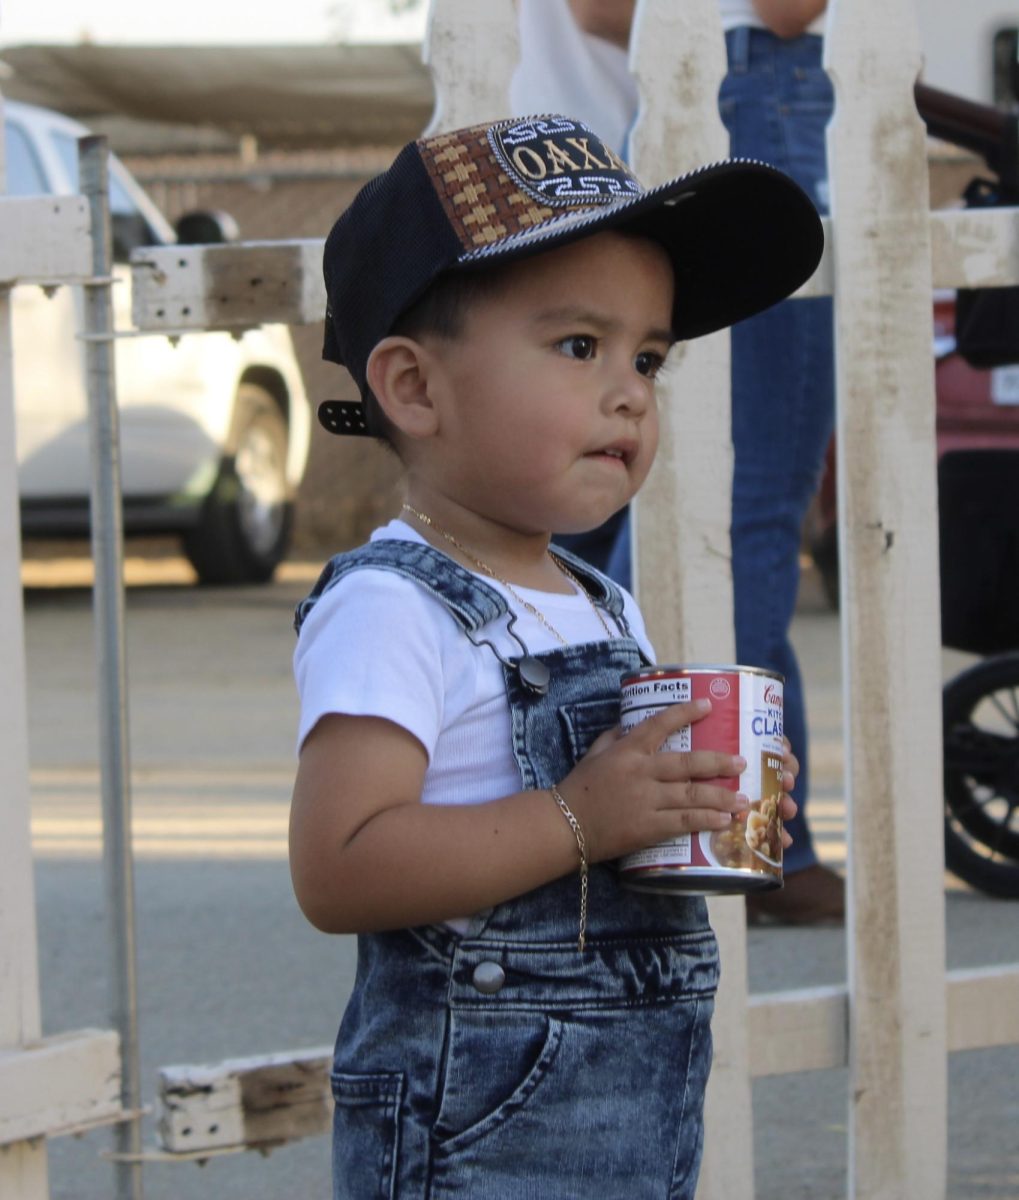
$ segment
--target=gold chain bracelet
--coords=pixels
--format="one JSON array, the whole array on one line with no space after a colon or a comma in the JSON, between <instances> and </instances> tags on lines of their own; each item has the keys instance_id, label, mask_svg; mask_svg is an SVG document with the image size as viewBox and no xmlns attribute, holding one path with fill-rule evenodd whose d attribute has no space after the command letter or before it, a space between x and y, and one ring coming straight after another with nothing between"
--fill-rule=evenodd
<instances>
[{"instance_id":1,"label":"gold chain bracelet","mask_svg":"<svg viewBox=\"0 0 1019 1200\"><path fill-rule=\"evenodd\" d=\"M555 785L549 789L552 797L562 812L575 836L580 856L580 912L578 950L582 953L585 947L588 903L588 872L589 866L587 857L586 840L580 823Z\"/></svg>"}]
</instances>

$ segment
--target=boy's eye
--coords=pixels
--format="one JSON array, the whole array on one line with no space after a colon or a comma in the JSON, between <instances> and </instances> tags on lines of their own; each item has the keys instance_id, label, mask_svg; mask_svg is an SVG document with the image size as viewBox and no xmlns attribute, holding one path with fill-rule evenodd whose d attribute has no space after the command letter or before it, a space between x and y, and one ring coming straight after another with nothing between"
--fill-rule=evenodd
<instances>
[{"instance_id":1,"label":"boy's eye","mask_svg":"<svg viewBox=\"0 0 1019 1200\"><path fill-rule=\"evenodd\" d=\"M664 364L664 356L656 352L646 351L636 355L635 366L639 374L652 379L656 377Z\"/></svg>"},{"instance_id":2,"label":"boy's eye","mask_svg":"<svg viewBox=\"0 0 1019 1200\"><path fill-rule=\"evenodd\" d=\"M597 339L589 335L572 335L557 342L557 347L565 356L581 360L588 360L594 357L597 344Z\"/></svg>"}]
</instances>

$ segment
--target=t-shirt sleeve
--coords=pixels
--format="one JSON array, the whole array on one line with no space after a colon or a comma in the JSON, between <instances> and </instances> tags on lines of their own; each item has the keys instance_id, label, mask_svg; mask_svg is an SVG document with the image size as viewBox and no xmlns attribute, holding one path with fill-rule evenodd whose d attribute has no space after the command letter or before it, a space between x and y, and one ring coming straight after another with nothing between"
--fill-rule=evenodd
<instances>
[{"instance_id":1,"label":"t-shirt sleeve","mask_svg":"<svg viewBox=\"0 0 1019 1200\"><path fill-rule=\"evenodd\" d=\"M443 687L442 623L452 619L438 603L412 581L388 571L363 569L350 572L318 600L302 625L294 658L294 670L300 702L298 750L321 717L332 714L386 718L407 730L419 740L431 760L443 717Z\"/></svg>"}]
</instances>

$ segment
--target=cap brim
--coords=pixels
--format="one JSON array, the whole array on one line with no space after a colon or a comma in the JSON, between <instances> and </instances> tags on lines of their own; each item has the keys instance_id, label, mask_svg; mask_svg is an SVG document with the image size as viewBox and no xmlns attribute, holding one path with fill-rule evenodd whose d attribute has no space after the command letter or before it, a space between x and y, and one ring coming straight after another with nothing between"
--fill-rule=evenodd
<instances>
[{"instance_id":1,"label":"cap brim","mask_svg":"<svg viewBox=\"0 0 1019 1200\"><path fill-rule=\"evenodd\" d=\"M823 230L814 204L796 183L777 169L753 160L732 159L704 167L637 196L595 209L573 210L546 224L461 256L460 263L466 267L527 256L610 228L640 233L661 243L672 259L676 280L676 295L673 332L680 341L702 336L739 322L771 306L793 293L815 272L823 250Z\"/></svg>"},{"instance_id":2,"label":"cap brim","mask_svg":"<svg viewBox=\"0 0 1019 1200\"><path fill-rule=\"evenodd\" d=\"M795 292L814 273L823 252L823 229L813 202L795 182L777 169L754 160L730 159L704 167L630 198L592 208L566 210L561 217L461 255L456 265L462 270L523 258L610 229L638 233L659 242L671 257L676 283L672 332L682 341L716 332L765 310ZM319 421L332 433L366 435L362 405L357 401L324 401L318 408Z\"/></svg>"}]
</instances>

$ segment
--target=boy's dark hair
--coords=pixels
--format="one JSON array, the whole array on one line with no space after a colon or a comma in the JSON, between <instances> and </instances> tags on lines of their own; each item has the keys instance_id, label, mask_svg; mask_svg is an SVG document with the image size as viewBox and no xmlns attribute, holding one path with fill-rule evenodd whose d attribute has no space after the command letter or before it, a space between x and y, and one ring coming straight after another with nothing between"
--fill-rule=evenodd
<instances>
[{"instance_id":1,"label":"boy's dark hair","mask_svg":"<svg viewBox=\"0 0 1019 1200\"><path fill-rule=\"evenodd\" d=\"M504 273L499 265L490 268L448 272L438 277L395 321L389 334L415 339L428 335L451 341L462 335L469 309L496 292ZM378 439L390 448L396 450L392 426L371 390L367 388L364 395L365 420L368 434Z\"/></svg>"}]
</instances>

